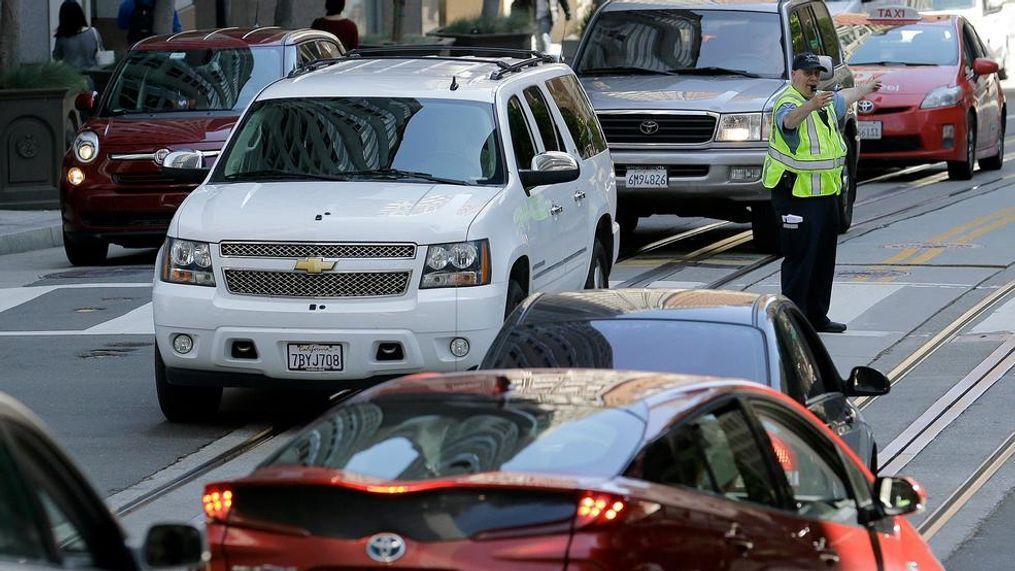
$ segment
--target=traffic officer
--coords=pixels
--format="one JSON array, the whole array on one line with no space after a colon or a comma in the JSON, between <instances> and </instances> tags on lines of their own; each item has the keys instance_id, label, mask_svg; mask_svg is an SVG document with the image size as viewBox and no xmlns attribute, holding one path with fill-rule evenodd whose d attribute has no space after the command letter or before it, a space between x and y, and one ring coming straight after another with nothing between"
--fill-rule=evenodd
<instances>
[{"instance_id":1,"label":"traffic officer","mask_svg":"<svg viewBox=\"0 0 1015 571\"><path fill-rule=\"evenodd\" d=\"M832 73L830 59L806 52L794 56L791 83L777 97L763 176L763 185L772 190L772 204L778 219L781 246L784 257L781 268L781 291L799 307L818 331L841 333L847 329L845 324L831 321L828 317L834 271L839 219L838 196L842 186L842 174L848 149L840 130L847 108L863 96L880 89L881 81L875 77L855 87L833 92L817 90L823 70Z\"/></svg>"}]
</instances>

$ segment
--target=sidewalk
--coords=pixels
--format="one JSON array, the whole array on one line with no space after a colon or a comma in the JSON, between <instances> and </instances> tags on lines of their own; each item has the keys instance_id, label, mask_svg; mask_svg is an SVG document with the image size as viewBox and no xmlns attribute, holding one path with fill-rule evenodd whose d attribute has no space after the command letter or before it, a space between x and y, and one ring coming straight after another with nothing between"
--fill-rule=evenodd
<instances>
[{"instance_id":1,"label":"sidewalk","mask_svg":"<svg viewBox=\"0 0 1015 571\"><path fill-rule=\"evenodd\" d=\"M33 210L0 210L0 255L10 254L61 246L63 242L61 224L61 214L59 210L47 210L43 211Z\"/></svg>"}]
</instances>

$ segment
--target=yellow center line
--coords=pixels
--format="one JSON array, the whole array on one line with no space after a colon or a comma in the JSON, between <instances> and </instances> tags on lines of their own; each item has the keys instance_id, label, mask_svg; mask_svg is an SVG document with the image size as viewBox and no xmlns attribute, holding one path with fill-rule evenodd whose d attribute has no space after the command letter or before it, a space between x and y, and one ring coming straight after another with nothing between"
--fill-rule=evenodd
<instances>
[{"instance_id":1,"label":"yellow center line","mask_svg":"<svg viewBox=\"0 0 1015 571\"><path fill-rule=\"evenodd\" d=\"M964 224L952 228L942 233L932 237L926 242L931 243L938 243L943 242L961 233L981 225L990 223L995 219L1001 217L1006 218L1012 215L1015 209L1010 207L999 211L995 211L972 220ZM926 248L916 247L908 247L876 265L897 264L918 253Z\"/></svg>"},{"instance_id":2,"label":"yellow center line","mask_svg":"<svg viewBox=\"0 0 1015 571\"><path fill-rule=\"evenodd\" d=\"M1015 221L1015 217L1009 216L973 231L961 238L953 241L954 244L964 244L969 242L976 238L995 230ZM933 248L914 258L908 262L914 265L919 265L923 264L944 252L946 247Z\"/></svg>"}]
</instances>

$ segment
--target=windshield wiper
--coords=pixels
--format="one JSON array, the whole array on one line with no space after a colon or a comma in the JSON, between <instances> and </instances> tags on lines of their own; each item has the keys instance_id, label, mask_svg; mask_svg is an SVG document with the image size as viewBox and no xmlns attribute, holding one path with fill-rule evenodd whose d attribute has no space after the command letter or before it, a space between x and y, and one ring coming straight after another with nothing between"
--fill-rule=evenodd
<instances>
[{"instance_id":1,"label":"windshield wiper","mask_svg":"<svg viewBox=\"0 0 1015 571\"><path fill-rule=\"evenodd\" d=\"M886 66L891 65L914 66L937 66L937 64L929 63L906 62L885 60L885 61L856 62L850 62L849 65L884 65Z\"/></svg>"},{"instance_id":2,"label":"windshield wiper","mask_svg":"<svg viewBox=\"0 0 1015 571\"><path fill-rule=\"evenodd\" d=\"M366 170L345 172L341 174L346 176L357 177L373 177L391 179L420 179L436 183L471 186L473 184L468 181L440 177L429 173L390 168L379 168Z\"/></svg>"},{"instance_id":3,"label":"windshield wiper","mask_svg":"<svg viewBox=\"0 0 1015 571\"><path fill-rule=\"evenodd\" d=\"M676 74L687 75L734 75L752 78L757 78L762 77L758 74L750 72L744 70L710 66L711 67L687 68L672 69L671 71Z\"/></svg>"},{"instance_id":4,"label":"windshield wiper","mask_svg":"<svg viewBox=\"0 0 1015 571\"><path fill-rule=\"evenodd\" d=\"M253 181L262 180L308 180L339 181L348 180L343 176L338 176L307 173L286 171L274 169L264 169L251 171L234 173L223 177L223 180L233 182L247 180Z\"/></svg>"},{"instance_id":5,"label":"windshield wiper","mask_svg":"<svg viewBox=\"0 0 1015 571\"><path fill-rule=\"evenodd\" d=\"M618 75L625 74L660 75L676 75L671 71L654 69L632 66L618 66L614 67L606 67L583 69L579 72L583 75L594 74L616 74Z\"/></svg>"}]
</instances>

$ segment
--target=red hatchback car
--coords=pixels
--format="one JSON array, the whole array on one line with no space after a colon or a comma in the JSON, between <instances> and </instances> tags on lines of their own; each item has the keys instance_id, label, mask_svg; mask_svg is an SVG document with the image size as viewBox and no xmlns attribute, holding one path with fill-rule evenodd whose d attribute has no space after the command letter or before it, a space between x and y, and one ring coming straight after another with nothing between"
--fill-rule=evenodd
<instances>
[{"instance_id":1,"label":"red hatchback car","mask_svg":"<svg viewBox=\"0 0 1015 571\"><path fill-rule=\"evenodd\" d=\"M160 246L175 210L196 184L176 181L160 173L161 162L170 151L194 150L203 152L207 162L213 162L242 111L263 87L313 60L334 57L345 53L340 43L332 34L313 30L292 31L268 28L193 31L150 38L135 44L115 70L100 100L93 94L78 97L78 108L95 115L82 126L62 164L61 199L65 251L71 264L88 266L104 261L110 242L128 247Z\"/></svg>"},{"instance_id":2,"label":"red hatchback car","mask_svg":"<svg viewBox=\"0 0 1015 571\"><path fill-rule=\"evenodd\" d=\"M835 19L846 60L858 81L875 74L882 79L882 89L859 101L857 105L861 143L861 159L906 164L946 161L951 179L969 180L977 160L983 170L1001 169L1004 154L1005 98L998 75L998 64L985 56L988 52L970 23L959 15L921 15L911 8L882 7L871 9L871 14L838 14Z\"/></svg>"},{"instance_id":3,"label":"red hatchback car","mask_svg":"<svg viewBox=\"0 0 1015 571\"><path fill-rule=\"evenodd\" d=\"M792 399L759 384L706 377L596 370L543 369L407 376L375 387L333 408L245 478L207 485L203 498L213 569L335 569L392 568L429 569L815 569L940 569L939 564L912 526L901 515L921 509L925 497L918 485L906 478L874 478L842 441Z\"/></svg>"}]
</instances>

